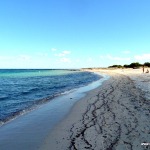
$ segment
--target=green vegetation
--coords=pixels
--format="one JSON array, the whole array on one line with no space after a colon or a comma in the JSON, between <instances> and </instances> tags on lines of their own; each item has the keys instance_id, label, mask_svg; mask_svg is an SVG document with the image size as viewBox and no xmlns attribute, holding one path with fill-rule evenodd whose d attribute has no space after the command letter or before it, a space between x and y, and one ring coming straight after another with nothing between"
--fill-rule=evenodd
<instances>
[{"instance_id":1,"label":"green vegetation","mask_svg":"<svg viewBox=\"0 0 150 150\"><path fill-rule=\"evenodd\" d=\"M130 65L124 65L124 68L140 68L142 65L143 67L143 65L137 62L133 62L135 63L131 63Z\"/></svg>"},{"instance_id":2,"label":"green vegetation","mask_svg":"<svg viewBox=\"0 0 150 150\"><path fill-rule=\"evenodd\" d=\"M109 68L122 68L124 66L118 65L114 65L112 66L107 67Z\"/></svg>"},{"instance_id":3,"label":"green vegetation","mask_svg":"<svg viewBox=\"0 0 150 150\"><path fill-rule=\"evenodd\" d=\"M150 63L149 62L145 62L144 65L145 66L150 67Z\"/></svg>"},{"instance_id":4,"label":"green vegetation","mask_svg":"<svg viewBox=\"0 0 150 150\"><path fill-rule=\"evenodd\" d=\"M126 63L124 66L118 65L109 66L108 68L133 68L134 69L139 68L143 66L145 66L150 67L150 62L146 62L143 64L138 63L140 62L134 62L128 65Z\"/></svg>"}]
</instances>

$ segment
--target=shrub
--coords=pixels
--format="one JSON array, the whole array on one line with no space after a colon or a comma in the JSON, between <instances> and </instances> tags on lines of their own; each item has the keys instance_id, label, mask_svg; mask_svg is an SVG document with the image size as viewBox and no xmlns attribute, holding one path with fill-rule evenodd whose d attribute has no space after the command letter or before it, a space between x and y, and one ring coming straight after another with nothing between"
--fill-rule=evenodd
<instances>
[{"instance_id":1,"label":"shrub","mask_svg":"<svg viewBox=\"0 0 150 150\"><path fill-rule=\"evenodd\" d=\"M149 62L145 62L144 65L145 66L150 67L150 63Z\"/></svg>"},{"instance_id":2,"label":"shrub","mask_svg":"<svg viewBox=\"0 0 150 150\"><path fill-rule=\"evenodd\" d=\"M150 67L150 62L146 62L143 64L138 63L140 62L134 62L129 65L125 64L124 66L118 65L113 65L108 67L111 68L124 68L122 67L127 68L134 68L134 69L142 67L143 65L149 67Z\"/></svg>"},{"instance_id":3,"label":"shrub","mask_svg":"<svg viewBox=\"0 0 150 150\"><path fill-rule=\"evenodd\" d=\"M137 62L133 62L135 63L131 63L130 66L129 64L130 68L138 68L142 66L143 65Z\"/></svg>"},{"instance_id":4,"label":"shrub","mask_svg":"<svg viewBox=\"0 0 150 150\"><path fill-rule=\"evenodd\" d=\"M120 65L114 65L112 66L107 67L109 68L122 68L122 66Z\"/></svg>"}]
</instances>

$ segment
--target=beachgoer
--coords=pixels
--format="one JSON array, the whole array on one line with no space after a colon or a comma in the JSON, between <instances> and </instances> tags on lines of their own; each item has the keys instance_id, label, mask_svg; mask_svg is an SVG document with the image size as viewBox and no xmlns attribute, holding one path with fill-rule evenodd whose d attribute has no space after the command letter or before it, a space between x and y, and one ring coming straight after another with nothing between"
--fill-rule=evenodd
<instances>
[{"instance_id":1,"label":"beachgoer","mask_svg":"<svg viewBox=\"0 0 150 150\"><path fill-rule=\"evenodd\" d=\"M144 64L143 66L143 74L144 72Z\"/></svg>"},{"instance_id":2,"label":"beachgoer","mask_svg":"<svg viewBox=\"0 0 150 150\"><path fill-rule=\"evenodd\" d=\"M146 73L149 73L149 70L147 69Z\"/></svg>"}]
</instances>

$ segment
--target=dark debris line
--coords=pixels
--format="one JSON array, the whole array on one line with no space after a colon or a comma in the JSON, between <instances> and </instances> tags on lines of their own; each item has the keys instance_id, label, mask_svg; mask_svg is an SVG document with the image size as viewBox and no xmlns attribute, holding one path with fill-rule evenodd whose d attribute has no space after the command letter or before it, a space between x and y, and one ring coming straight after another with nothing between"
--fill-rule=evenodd
<instances>
[{"instance_id":1,"label":"dark debris line","mask_svg":"<svg viewBox=\"0 0 150 150\"><path fill-rule=\"evenodd\" d=\"M69 149L72 150L110 150L114 150L120 146L122 146L128 150L134 150L137 146L137 149L142 149L141 144L137 145L134 143L134 139L142 142L142 137L139 135L144 132L142 130L139 126L139 120L136 116L136 113L140 113L144 111L141 107L146 100L139 94L141 94L139 90L140 89L136 89L133 83L129 78L125 76L119 77L114 76L111 84L107 89L103 88L99 93L99 94L94 97L94 101L92 103L90 98L89 103L87 109L82 116L82 126L79 128L77 128L77 123L74 124L70 130L71 135L70 136L70 144ZM91 140L87 135L87 132L91 130L94 135ZM119 111L116 109L119 109L120 114L116 113ZM101 140L98 138L101 137Z\"/></svg>"}]
</instances>

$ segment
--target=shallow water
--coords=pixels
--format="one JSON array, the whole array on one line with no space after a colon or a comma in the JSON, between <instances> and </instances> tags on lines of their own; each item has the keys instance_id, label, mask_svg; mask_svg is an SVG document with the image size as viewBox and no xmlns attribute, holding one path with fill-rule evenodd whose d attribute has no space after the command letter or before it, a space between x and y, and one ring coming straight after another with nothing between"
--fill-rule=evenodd
<instances>
[{"instance_id":1,"label":"shallow water","mask_svg":"<svg viewBox=\"0 0 150 150\"><path fill-rule=\"evenodd\" d=\"M101 77L93 73L76 71L64 70L44 70L34 69L36 70L31 69L27 70L29 69L19 69L7 70L3 69L1 70L0 71L0 119L1 123L9 120L25 111L45 102L52 100L54 97L71 90L88 84L99 79Z\"/></svg>"},{"instance_id":2,"label":"shallow water","mask_svg":"<svg viewBox=\"0 0 150 150\"><path fill-rule=\"evenodd\" d=\"M57 124L68 114L75 103L85 96L86 92L95 88L96 88L101 85L103 81L107 80L109 78L106 76L102 76L104 77L99 80L95 81L88 85L83 87L81 87L72 91L67 94L62 95L54 98L53 100L41 105L38 106L40 107L27 113L22 116L16 118L16 119L9 122L0 127L0 149L3 150L11 150L12 148L16 150L36 150L43 144L45 139L53 129L55 126Z\"/></svg>"}]
</instances>

